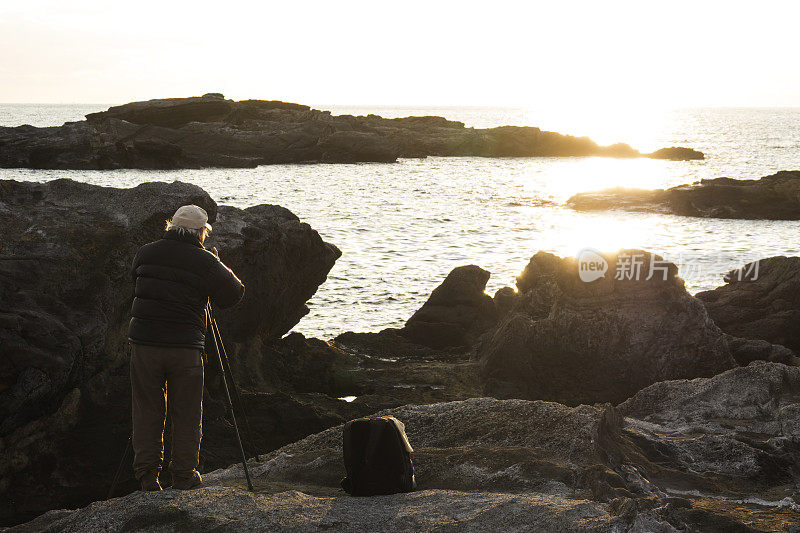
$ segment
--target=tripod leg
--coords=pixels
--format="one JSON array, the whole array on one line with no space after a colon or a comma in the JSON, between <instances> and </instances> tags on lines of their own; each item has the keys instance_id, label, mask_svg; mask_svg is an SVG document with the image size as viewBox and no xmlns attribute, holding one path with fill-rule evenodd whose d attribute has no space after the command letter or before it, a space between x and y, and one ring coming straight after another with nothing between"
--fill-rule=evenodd
<instances>
[{"instance_id":1,"label":"tripod leg","mask_svg":"<svg viewBox=\"0 0 800 533\"><path fill-rule=\"evenodd\" d=\"M232 423L234 428L235 434L242 458L242 463L249 491L254 492L254 490L247 464L247 459L243 447L232 403L227 381L224 370L223 369L222 374L223 383L227 402L227 406L230 410ZM217 344L216 336L214 336L214 345L220 367L220 370L224 368L219 347ZM210 310L208 314L210 319Z\"/></svg>"},{"instance_id":2,"label":"tripod leg","mask_svg":"<svg viewBox=\"0 0 800 533\"><path fill-rule=\"evenodd\" d=\"M113 481L106 499L110 499L114 493L124 464L132 447L132 436L129 436L125 450L122 458L115 475Z\"/></svg>"},{"instance_id":3,"label":"tripod leg","mask_svg":"<svg viewBox=\"0 0 800 533\"><path fill-rule=\"evenodd\" d=\"M237 403L243 418L247 439L256 460L260 461L259 455L253 441L253 433L250 427L248 418L237 386L232 373L227 355L216 320L209 314L216 345L220 348L224 367L223 371L227 373L230 380L231 386L233 393L233 398Z\"/></svg>"}]
</instances>

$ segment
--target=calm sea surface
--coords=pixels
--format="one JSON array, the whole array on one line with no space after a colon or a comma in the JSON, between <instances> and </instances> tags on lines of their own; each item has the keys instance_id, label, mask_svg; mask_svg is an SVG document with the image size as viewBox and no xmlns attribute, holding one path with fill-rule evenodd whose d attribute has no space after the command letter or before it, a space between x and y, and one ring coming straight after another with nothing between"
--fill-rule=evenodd
<instances>
[{"instance_id":1,"label":"calm sea surface","mask_svg":"<svg viewBox=\"0 0 800 533\"><path fill-rule=\"evenodd\" d=\"M127 188L146 181L188 181L203 187L220 203L242 207L273 202L289 208L344 252L328 279L309 304L312 312L295 328L305 334L328 338L346 330L371 331L402 324L454 266L474 263L492 272L488 293L512 282L538 249L571 256L588 247L603 250L632 247L654 251L678 263L690 292L720 286L722 273L752 260L773 255L800 255L800 222L719 220L645 214L606 213L580 214L564 207L564 201L573 193L615 186L657 188L722 176L742 179L756 178L782 170L800 169L800 108L742 109L693 109L654 112L601 110L588 111L504 108L358 107L316 105L339 114L378 114L383 116L438 115L465 122L468 126L531 125L563 133L586 135L603 144L623 141L643 151L676 144L705 151L706 161L682 162L593 158L447 158L407 159L395 164L325 164L264 166L254 169L71 171L0 169L0 177L36 181L66 177L95 184ZM30 105L0 104L0 125L58 125L109 106L105 105Z\"/></svg>"}]
</instances>

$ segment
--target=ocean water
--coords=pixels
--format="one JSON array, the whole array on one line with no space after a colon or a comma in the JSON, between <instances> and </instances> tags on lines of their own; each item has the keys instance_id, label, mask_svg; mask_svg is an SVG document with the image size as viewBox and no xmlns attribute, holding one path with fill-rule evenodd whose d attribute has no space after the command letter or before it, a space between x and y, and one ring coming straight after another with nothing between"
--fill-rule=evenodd
<instances>
[{"instance_id":1,"label":"ocean water","mask_svg":"<svg viewBox=\"0 0 800 533\"><path fill-rule=\"evenodd\" d=\"M65 177L101 185L128 187L147 181L188 181L205 188L219 203L245 207L262 203L277 203L290 209L344 253L309 304L311 312L295 330L326 339L346 330L369 331L400 326L422 303L453 267L474 263L492 272L487 293L511 284L537 250L572 256L584 249L613 250L623 247L647 249L676 262L690 292L721 286L723 273L756 259L776 255L800 255L800 222L703 219L667 215L624 213L575 213L563 204L574 193L616 186L657 188L723 176L741 179L757 178L781 170L800 169L800 108L741 109L711 108L662 111L494 108L313 106L341 114L379 114L383 116L438 115L465 122L468 126L531 125L563 133L588 136L603 144L624 141L643 151L676 144L705 151L707 160L687 162L593 158L448 158L406 159L394 164L314 164L263 166L255 169L64 171L0 169L0 177L36 181ZM0 105L0 125L58 125L68 120L80 120L85 113L105 109L108 105Z\"/></svg>"}]
</instances>

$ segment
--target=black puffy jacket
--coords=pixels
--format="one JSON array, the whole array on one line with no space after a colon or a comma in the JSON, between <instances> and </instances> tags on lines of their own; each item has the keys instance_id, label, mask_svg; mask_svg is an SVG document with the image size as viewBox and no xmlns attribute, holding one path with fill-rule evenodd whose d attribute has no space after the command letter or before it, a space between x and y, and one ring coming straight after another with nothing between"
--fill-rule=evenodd
<instances>
[{"instance_id":1,"label":"black puffy jacket","mask_svg":"<svg viewBox=\"0 0 800 533\"><path fill-rule=\"evenodd\" d=\"M204 349L206 327L205 307L210 297L214 306L220 308L230 307L240 301L244 292L244 286L234 273L212 253L204 248L198 239L190 235L180 235L175 231L167 231L162 239L142 246L134 258L132 271L135 282L135 296L132 307L128 336L130 341L137 344L194 348Z\"/></svg>"}]
</instances>

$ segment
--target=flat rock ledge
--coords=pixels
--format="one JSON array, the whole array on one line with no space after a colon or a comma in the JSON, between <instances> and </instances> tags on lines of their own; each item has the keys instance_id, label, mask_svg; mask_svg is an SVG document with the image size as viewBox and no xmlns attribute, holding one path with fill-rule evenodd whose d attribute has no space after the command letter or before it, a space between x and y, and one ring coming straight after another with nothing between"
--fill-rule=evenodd
<instances>
[{"instance_id":1,"label":"flat rock ledge","mask_svg":"<svg viewBox=\"0 0 800 533\"><path fill-rule=\"evenodd\" d=\"M84 532L145 530L224 531L309 531L326 530L347 532L392 531L582 531L626 531L625 518L612 516L601 503L578 501L536 493L520 494L428 490L405 494L364 498L344 496L314 496L296 490L270 494L254 494L231 487L214 486L191 492L169 490L159 494L137 492L123 498L93 504L79 511L52 511L28 524L14 528L8 532L61 531ZM643 518L641 532L658 521Z\"/></svg>"}]
</instances>

